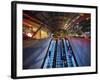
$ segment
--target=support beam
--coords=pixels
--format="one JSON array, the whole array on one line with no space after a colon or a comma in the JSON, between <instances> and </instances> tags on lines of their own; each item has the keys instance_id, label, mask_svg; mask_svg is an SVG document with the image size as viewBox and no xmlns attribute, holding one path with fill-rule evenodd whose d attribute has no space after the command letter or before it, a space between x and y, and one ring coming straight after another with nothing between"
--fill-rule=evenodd
<instances>
[{"instance_id":1,"label":"support beam","mask_svg":"<svg viewBox=\"0 0 100 80\"><path fill-rule=\"evenodd\" d=\"M42 26L38 28L36 32L33 33L32 37L34 37L37 33L43 26Z\"/></svg>"}]
</instances>

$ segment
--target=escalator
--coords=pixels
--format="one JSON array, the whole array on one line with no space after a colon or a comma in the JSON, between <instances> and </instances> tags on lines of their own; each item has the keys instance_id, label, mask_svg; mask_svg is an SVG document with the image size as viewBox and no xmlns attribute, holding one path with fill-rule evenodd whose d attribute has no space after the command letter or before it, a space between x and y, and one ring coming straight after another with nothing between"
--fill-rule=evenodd
<instances>
[{"instance_id":1,"label":"escalator","mask_svg":"<svg viewBox=\"0 0 100 80\"><path fill-rule=\"evenodd\" d=\"M71 46L69 41L68 40L63 38L63 39L54 40L52 39L49 49L49 51L47 53L46 59L44 61L43 67L41 68L57 68L70 67L74 67L78 66L78 64L75 57Z\"/></svg>"}]
</instances>

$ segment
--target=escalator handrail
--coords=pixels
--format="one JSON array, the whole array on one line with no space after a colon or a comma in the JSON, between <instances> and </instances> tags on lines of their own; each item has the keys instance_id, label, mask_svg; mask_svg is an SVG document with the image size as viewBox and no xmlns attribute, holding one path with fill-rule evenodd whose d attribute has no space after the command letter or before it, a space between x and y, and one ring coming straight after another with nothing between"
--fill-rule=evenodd
<instances>
[{"instance_id":1,"label":"escalator handrail","mask_svg":"<svg viewBox=\"0 0 100 80\"><path fill-rule=\"evenodd\" d=\"M43 68L45 63L45 61L47 57L49 50L52 40L51 38L47 51L46 50L46 54L43 61L41 68Z\"/></svg>"}]
</instances>

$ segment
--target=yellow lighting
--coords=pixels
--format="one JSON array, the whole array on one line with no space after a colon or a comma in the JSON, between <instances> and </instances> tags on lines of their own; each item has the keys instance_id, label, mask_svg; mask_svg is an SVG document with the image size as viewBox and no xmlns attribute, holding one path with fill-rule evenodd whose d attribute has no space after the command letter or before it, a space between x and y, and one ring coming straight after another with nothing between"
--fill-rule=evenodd
<instances>
[{"instance_id":1,"label":"yellow lighting","mask_svg":"<svg viewBox=\"0 0 100 80\"><path fill-rule=\"evenodd\" d=\"M80 16L84 16L84 14L82 13L80 13Z\"/></svg>"},{"instance_id":2,"label":"yellow lighting","mask_svg":"<svg viewBox=\"0 0 100 80\"><path fill-rule=\"evenodd\" d=\"M34 32L38 29L34 27L32 30L33 30Z\"/></svg>"},{"instance_id":3,"label":"yellow lighting","mask_svg":"<svg viewBox=\"0 0 100 80\"><path fill-rule=\"evenodd\" d=\"M42 30L41 31L41 38L47 38L48 36L47 32L46 32Z\"/></svg>"}]
</instances>

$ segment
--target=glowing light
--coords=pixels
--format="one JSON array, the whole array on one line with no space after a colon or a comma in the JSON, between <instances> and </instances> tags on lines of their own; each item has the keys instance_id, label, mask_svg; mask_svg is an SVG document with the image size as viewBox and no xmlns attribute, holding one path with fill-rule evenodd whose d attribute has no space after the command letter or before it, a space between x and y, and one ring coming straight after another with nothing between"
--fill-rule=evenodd
<instances>
[{"instance_id":1,"label":"glowing light","mask_svg":"<svg viewBox=\"0 0 100 80\"><path fill-rule=\"evenodd\" d=\"M33 28L33 31L36 31L37 29L38 28Z\"/></svg>"},{"instance_id":2,"label":"glowing light","mask_svg":"<svg viewBox=\"0 0 100 80\"><path fill-rule=\"evenodd\" d=\"M46 32L42 30L41 31L41 38L47 38L48 36L47 32Z\"/></svg>"},{"instance_id":3,"label":"glowing light","mask_svg":"<svg viewBox=\"0 0 100 80\"><path fill-rule=\"evenodd\" d=\"M77 19L81 16L77 16L76 19Z\"/></svg>"},{"instance_id":4,"label":"glowing light","mask_svg":"<svg viewBox=\"0 0 100 80\"><path fill-rule=\"evenodd\" d=\"M89 20L89 17L87 17L86 20Z\"/></svg>"},{"instance_id":5,"label":"glowing light","mask_svg":"<svg viewBox=\"0 0 100 80\"><path fill-rule=\"evenodd\" d=\"M80 16L84 16L83 12L82 14L81 12Z\"/></svg>"},{"instance_id":6,"label":"glowing light","mask_svg":"<svg viewBox=\"0 0 100 80\"><path fill-rule=\"evenodd\" d=\"M32 37L32 34L30 33L25 34L29 37Z\"/></svg>"}]
</instances>

